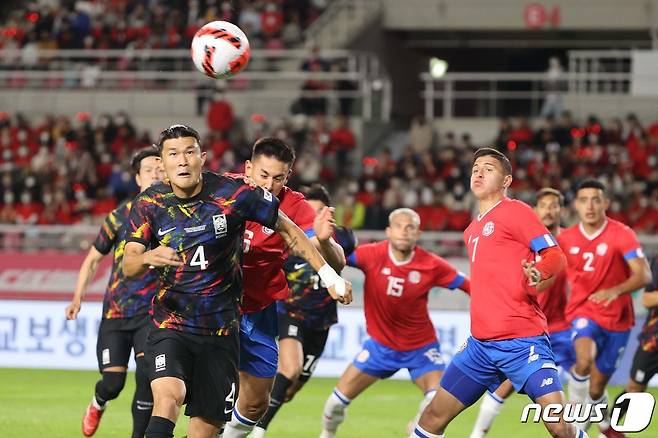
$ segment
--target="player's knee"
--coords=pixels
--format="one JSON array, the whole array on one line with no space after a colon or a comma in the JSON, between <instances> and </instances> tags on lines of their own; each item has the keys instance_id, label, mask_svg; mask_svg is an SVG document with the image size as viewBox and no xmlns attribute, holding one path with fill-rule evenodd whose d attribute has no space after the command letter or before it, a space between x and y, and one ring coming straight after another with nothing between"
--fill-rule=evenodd
<instances>
[{"instance_id":1,"label":"player's knee","mask_svg":"<svg viewBox=\"0 0 658 438\"><path fill-rule=\"evenodd\" d=\"M243 406L241 403L240 409L240 413L250 419L254 420L259 419L266 413L269 403L270 399L269 394L265 394L258 397L253 397L246 401Z\"/></svg>"},{"instance_id":2,"label":"player's knee","mask_svg":"<svg viewBox=\"0 0 658 438\"><path fill-rule=\"evenodd\" d=\"M645 384L639 383L631 379L628 383L625 390L627 392L643 392L645 391L647 386Z\"/></svg>"},{"instance_id":3,"label":"player's knee","mask_svg":"<svg viewBox=\"0 0 658 438\"><path fill-rule=\"evenodd\" d=\"M126 372L103 372L102 377L102 383L108 400L111 400L117 398L125 385L126 377Z\"/></svg>"},{"instance_id":4,"label":"player's knee","mask_svg":"<svg viewBox=\"0 0 658 438\"><path fill-rule=\"evenodd\" d=\"M298 363L294 362L284 362L282 361L279 367L279 373L280 373L290 380L294 381L298 379L302 372L303 368L301 362Z\"/></svg>"},{"instance_id":5,"label":"player's knee","mask_svg":"<svg viewBox=\"0 0 658 438\"><path fill-rule=\"evenodd\" d=\"M589 357L578 357L574 366L574 370L577 374L582 376L586 376L590 375L591 370L592 366L592 359Z\"/></svg>"}]
</instances>

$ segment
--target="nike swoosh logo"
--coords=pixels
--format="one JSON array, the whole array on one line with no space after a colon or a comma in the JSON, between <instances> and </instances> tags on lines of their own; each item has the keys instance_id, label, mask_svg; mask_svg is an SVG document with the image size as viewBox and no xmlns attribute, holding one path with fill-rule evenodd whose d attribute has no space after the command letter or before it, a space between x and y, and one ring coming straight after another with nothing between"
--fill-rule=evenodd
<instances>
[{"instance_id":1,"label":"nike swoosh logo","mask_svg":"<svg viewBox=\"0 0 658 438\"><path fill-rule=\"evenodd\" d=\"M308 264L306 263L302 263L300 264L295 264L294 266L294 270L296 270L300 269Z\"/></svg>"},{"instance_id":2,"label":"nike swoosh logo","mask_svg":"<svg viewBox=\"0 0 658 438\"><path fill-rule=\"evenodd\" d=\"M160 236L163 236L172 231L176 229L176 227L173 227L165 230L159 229L157 233L159 237Z\"/></svg>"}]
</instances>

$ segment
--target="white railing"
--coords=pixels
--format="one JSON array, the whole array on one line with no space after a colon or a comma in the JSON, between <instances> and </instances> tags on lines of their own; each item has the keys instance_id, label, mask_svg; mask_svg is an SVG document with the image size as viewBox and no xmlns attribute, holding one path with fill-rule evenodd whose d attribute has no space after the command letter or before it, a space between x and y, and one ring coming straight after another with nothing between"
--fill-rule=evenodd
<instances>
[{"instance_id":1,"label":"white railing","mask_svg":"<svg viewBox=\"0 0 658 438\"><path fill-rule=\"evenodd\" d=\"M425 86L421 94L424 100L425 117L430 120L439 115L444 118L451 118L456 115L455 108L460 100L474 102L470 104L466 116L496 117L505 112L501 107L513 101L525 104L522 110L517 109L515 113L524 113L532 116L537 115L544 99L549 92L544 88L549 79L545 73L449 73L439 78L433 77L428 73L419 75ZM607 94L627 94L630 86L631 74L626 72L618 73L602 73L595 75L585 72L565 72L560 80L564 85L563 94L575 94L579 96ZM436 102L441 101L441 111L437 111ZM609 84L616 84L613 88Z\"/></svg>"},{"instance_id":2,"label":"white railing","mask_svg":"<svg viewBox=\"0 0 658 438\"><path fill-rule=\"evenodd\" d=\"M133 90L192 91L220 88L248 99L256 96L260 99L279 99L288 106L291 98L324 98L327 102L331 115L337 111L337 105L330 103L340 99L353 101L363 119L370 120L374 115L389 121L391 104L391 85L377 58L371 54L342 50L323 50L318 54L327 64L340 66L327 72L321 71L310 72L301 70L302 63L309 58L310 53L306 50L253 50L251 60L246 70L235 77L222 81L213 80L196 71L190 58L189 50L39 50L27 55L24 50L0 50L0 91L39 90L57 91L64 90L81 90L92 91L115 90L128 91ZM308 81L321 82L325 88L321 91L302 90L302 85Z\"/></svg>"}]
</instances>

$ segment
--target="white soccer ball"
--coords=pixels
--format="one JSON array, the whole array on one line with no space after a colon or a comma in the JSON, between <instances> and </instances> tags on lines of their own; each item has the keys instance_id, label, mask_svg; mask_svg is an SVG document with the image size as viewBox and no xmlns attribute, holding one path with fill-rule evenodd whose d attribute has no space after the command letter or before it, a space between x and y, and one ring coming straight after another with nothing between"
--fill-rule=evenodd
<instances>
[{"instance_id":1,"label":"white soccer ball","mask_svg":"<svg viewBox=\"0 0 658 438\"><path fill-rule=\"evenodd\" d=\"M191 45L191 55L196 68L202 73L215 79L226 78L235 75L245 68L250 58L250 46L247 38L240 28L233 24L225 21L214 21L205 25L196 32Z\"/></svg>"}]
</instances>

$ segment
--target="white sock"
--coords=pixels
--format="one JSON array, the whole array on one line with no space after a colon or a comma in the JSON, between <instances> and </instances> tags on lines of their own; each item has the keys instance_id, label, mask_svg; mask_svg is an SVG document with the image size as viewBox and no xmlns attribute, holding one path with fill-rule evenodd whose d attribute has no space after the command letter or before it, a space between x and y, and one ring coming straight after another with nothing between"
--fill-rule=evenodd
<instances>
[{"instance_id":1,"label":"white sock","mask_svg":"<svg viewBox=\"0 0 658 438\"><path fill-rule=\"evenodd\" d=\"M587 403L591 403L593 405L601 404L605 404L606 407L604 413L605 411L604 419L600 423L601 429L606 430L610 428L610 414L608 407L608 393L606 389L603 395L597 400L592 400L589 394L587 398ZM593 412L594 407L591 411Z\"/></svg>"},{"instance_id":2,"label":"white sock","mask_svg":"<svg viewBox=\"0 0 658 438\"><path fill-rule=\"evenodd\" d=\"M568 381L568 385L569 399L571 403L584 403L587 396L589 392L589 376L580 376L574 372L570 372L570 377Z\"/></svg>"},{"instance_id":3,"label":"white sock","mask_svg":"<svg viewBox=\"0 0 658 438\"><path fill-rule=\"evenodd\" d=\"M414 430L413 429L417 424L420 417L425 409L430 403L437 391L433 389L426 392L424 397L421 401L419 405L419 409L416 415L410 424L407 432L410 433Z\"/></svg>"},{"instance_id":4,"label":"white sock","mask_svg":"<svg viewBox=\"0 0 658 438\"><path fill-rule=\"evenodd\" d=\"M101 406L98 402L95 395L92 398L92 404L96 409L101 411L105 409L107 405L107 402Z\"/></svg>"},{"instance_id":5,"label":"white sock","mask_svg":"<svg viewBox=\"0 0 658 438\"><path fill-rule=\"evenodd\" d=\"M410 438L443 438L446 436L443 434L433 434L424 430L423 428L418 425L417 425L415 429L409 437Z\"/></svg>"},{"instance_id":6,"label":"white sock","mask_svg":"<svg viewBox=\"0 0 658 438\"><path fill-rule=\"evenodd\" d=\"M345 419L345 411L351 400L346 397L335 388L327 400L324 407L322 423L323 425L323 433L328 432L322 436L330 437L335 433L338 427Z\"/></svg>"},{"instance_id":7,"label":"white sock","mask_svg":"<svg viewBox=\"0 0 658 438\"><path fill-rule=\"evenodd\" d=\"M480 438L484 437L491 427L493 422L500 412L504 403L504 400L494 393L487 391L484 396L480 406L480 410L470 438Z\"/></svg>"},{"instance_id":8,"label":"white sock","mask_svg":"<svg viewBox=\"0 0 658 438\"><path fill-rule=\"evenodd\" d=\"M236 406L233 411L233 413L230 421L225 427L224 433L221 438L246 438L249 434L254 428L258 421L259 420L252 420L248 419L240 414Z\"/></svg>"},{"instance_id":9,"label":"white sock","mask_svg":"<svg viewBox=\"0 0 658 438\"><path fill-rule=\"evenodd\" d=\"M257 426L255 427L254 428L252 434L252 438L265 438L266 436L266 429Z\"/></svg>"}]
</instances>

